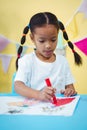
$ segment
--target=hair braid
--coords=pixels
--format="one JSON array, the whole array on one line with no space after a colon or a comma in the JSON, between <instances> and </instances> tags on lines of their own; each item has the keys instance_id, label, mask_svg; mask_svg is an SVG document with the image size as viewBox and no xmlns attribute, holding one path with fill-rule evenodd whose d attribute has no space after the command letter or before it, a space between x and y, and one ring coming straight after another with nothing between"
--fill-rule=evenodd
<instances>
[{"instance_id":1,"label":"hair braid","mask_svg":"<svg viewBox=\"0 0 87 130\"><path fill-rule=\"evenodd\" d=\"M26 34L27 34L29 30L29 26L26 26L23 31L23 35L20 42L21 44L18 49L17 53L16 66L16 71L18 68L18 60L20 57L23 50L23 46L26 40Z\"/></svg>"},{"instance_id":2,"label":"hair braid","mask_svg":"<svg viewBox=\"0 0 87 130\"><path fill-rule=\"evenodd\" d=\"M62 29L64 39L67 41L68 45L72 51L74 55L75 62L77 65L81 65L82 63L82 59L80 55L74 50L74 46L72 42L70 41L69 40L69 39L64 26L62 22L60 21L58 21L59 27L61 31Z\"/></svg>"}]
</instances>

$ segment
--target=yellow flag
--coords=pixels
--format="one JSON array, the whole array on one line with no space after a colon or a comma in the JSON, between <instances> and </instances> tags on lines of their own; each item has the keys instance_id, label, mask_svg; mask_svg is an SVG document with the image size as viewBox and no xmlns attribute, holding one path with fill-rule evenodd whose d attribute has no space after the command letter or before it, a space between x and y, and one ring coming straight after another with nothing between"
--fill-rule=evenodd
<instances>
[{"instance_id":1,"label":"yellow flag","mask_svg":"<svg viewBox=\"0 0 87 130\"><path fill-rule=\"evenodd\" d=\"M67 31L69 34L70 39L73 39L77 37L78 35L78 25L76 19L76 15L75 15L68 25L66 27Z\"/></svg>"}]
</instances>

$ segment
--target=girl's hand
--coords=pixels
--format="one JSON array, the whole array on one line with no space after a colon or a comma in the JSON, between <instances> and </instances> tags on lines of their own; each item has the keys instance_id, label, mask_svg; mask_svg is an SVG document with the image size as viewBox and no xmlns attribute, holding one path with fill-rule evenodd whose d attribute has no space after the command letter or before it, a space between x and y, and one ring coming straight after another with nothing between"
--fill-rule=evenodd
<instances>
[{"instance_id":1,"label":"girl's hand","mask_svg":"<svg viewBox=\"0 0 87 130\"><path fill-rule=\"evenodd\" d=\"M39 100L44 101L52 101L52 99L56 91L56 89L52 87L45 87L43 90L39 91Z\"/></svg>"},{"instance_id":2,"label":"girl's hand","mask_svg":"<svg viewBox=\"0 0 87 130\"><path fill-rule=\"evenodd\" d=\"M65 90L64 90L59 91L66 96L72 96L77 94L77 92L76 92L74 87L71 83L71 85L67 85L65 88Z\"/></svg>"}]
</instances>

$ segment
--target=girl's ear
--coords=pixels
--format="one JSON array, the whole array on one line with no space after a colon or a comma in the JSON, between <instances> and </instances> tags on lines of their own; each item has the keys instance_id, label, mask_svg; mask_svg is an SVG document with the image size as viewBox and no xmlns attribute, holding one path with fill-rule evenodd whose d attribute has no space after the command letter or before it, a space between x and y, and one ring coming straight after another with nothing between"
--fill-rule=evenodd
<instances>
[{"instance_id":1,"label":"girl's ear","mask_svg":"<svg viewBox=\"0 0 87 130\"><path fill-rule=\"evenodd\" d=\"M34 41L34 37L32 33L31 32L30 37L32 41L33 43Z\"/></svg>"}]
</instances>

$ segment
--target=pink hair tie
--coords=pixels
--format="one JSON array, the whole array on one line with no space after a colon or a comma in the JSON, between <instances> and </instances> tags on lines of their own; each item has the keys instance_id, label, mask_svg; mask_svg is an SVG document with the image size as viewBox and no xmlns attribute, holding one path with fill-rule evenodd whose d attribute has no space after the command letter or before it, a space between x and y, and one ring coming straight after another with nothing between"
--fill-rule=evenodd
<instances>
[{"instance_id":1,"label":"pink hair tie","mask_svg":"<svg viewBox=\"0 0 87 130\"><path fill-rule=\"evenodd\" d=\"M18 58L20 58L20 54L18 54Z\"/></svg>"},{"instance_id":2,"label":"pink hair tie","mask_svg":"<svg viewBox=\"0 0 87 130\"><path fill-rule=\"evenodd\" d=\"M72 49L72 52L75 53L75 51L76 50Z\"/></svg>"}]
</instances>

